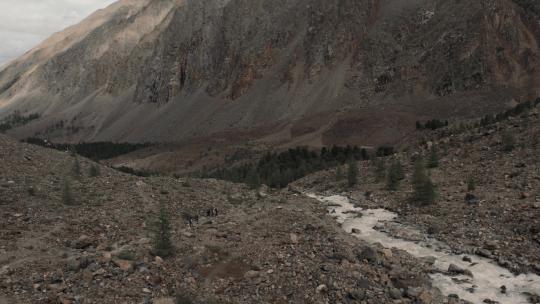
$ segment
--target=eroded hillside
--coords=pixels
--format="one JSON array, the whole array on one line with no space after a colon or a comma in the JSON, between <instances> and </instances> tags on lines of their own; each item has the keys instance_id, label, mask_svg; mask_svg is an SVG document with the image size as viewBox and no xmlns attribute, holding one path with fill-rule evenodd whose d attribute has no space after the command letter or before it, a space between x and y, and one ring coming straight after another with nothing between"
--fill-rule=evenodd
<instances>
[{"instance_id":1,"label":"eroded hillside","mask_svg":"<svg viewBox=\"0 0 540 304\"><path fill-rule=\"evenodd\" d=\"M232 130L252 130L252 138L268 137L266 127L279 125L280 133L273 128L271 140L330 145L337 138L348 143L371 145L399 141L418 117L469 116L473 113L487 113L506 107L511 100L538 96L538 18L527 1L493 0L469 1L429 0L407 1L344 1L332 2L319 0L271 1L215 0L193 1L123 1L91 16L88 20L53 37L0 72L0 118L19 110L22 114L40 114L40 119L14 129L10 133L20 138L37 135L62 141L120 140L125 141L174 141ZM388 129L375 128L368 120L384 121Z\"/></svg>"}]
</instances>

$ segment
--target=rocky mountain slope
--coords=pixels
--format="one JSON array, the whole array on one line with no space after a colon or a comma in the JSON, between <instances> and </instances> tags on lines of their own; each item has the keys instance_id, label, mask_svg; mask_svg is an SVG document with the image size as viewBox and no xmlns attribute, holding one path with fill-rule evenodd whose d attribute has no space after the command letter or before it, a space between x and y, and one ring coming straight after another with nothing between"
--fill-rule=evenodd
<instances>
[{"instance_id":1,"label":"rocky mountain slope","mask_svg":"<svg viewBox=\"0 0 540 304\"><path fill-rule=\"evenodd\" d=\"M264 190L257 192L240 185L211 180L160 178L140 178L120 173L106 167L99 167L100 174L89 176L88 172L95 164L80 157L78 164L71 154L19 143L4 136L0 136L0 281L0 303L221 303L464 303L454 298L445 298L431 286L427 273L431 269L428 262L416 260L404 252L368 246L342 230L328 214L324 205L316 201L289 191ZM161 259L153 249L153 228L161 205L170 218L172 243L176 249L172 257ZM64 183L67 179L70 183L72 201L66 202ZM198 217L191 228L187 221ZM218 214L207 213L214 208Z\"/></svg>"},{"instance_id":2,"label":"rocky mountain slope","mask_svg":"<svg viewBox=\"0 0 540 304\"><path fill-rule=\"evenodd\" d=\"M80 24L59 33L0 71L0 119L18 111L24 115L39 114L40 118L10 131L12 135L22 138L36 135L62 141L175 141L227 131L250 130L250 137L315 145L341 143L372 145L397 142L410 132L418 118L472 115L503 109L514 99L539 95L538 75L540 26L535 4L530 1L493 0L469 1L437 0L345 0L334 2L319 0L272 1L218 0L122 0L88 18Z\"/></svg>"}]
</instances>

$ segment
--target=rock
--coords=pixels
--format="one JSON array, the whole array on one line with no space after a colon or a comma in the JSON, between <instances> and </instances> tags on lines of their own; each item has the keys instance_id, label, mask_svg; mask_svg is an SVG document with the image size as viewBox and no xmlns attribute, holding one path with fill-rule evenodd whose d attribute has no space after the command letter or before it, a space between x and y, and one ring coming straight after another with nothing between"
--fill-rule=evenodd
<instances>
[{"instance_id":1,"label":"rock","mask_svg":"<svg viewBox=\"0 0 540 304\"><path fill-rule=\"evenodd\" d=\"M81 267L81 263L75 258L70 258L66 263L66 267L68 271L72 271L75 272L79 271Z\"/></svg>"},{"instance_id":2,"label":"rock","mask_svg":"<svg viewBox=\"0 0 540 304\"><path fill-rule=\"evenodd\" d=\"M470 257L466 256L465 256L461 259L466 262L472 263L472 259Z\"/></svg>"},{"instance_id":3,"label":"rock","mask_svg":"<svg viewBox=\"0 0 540 304\"><path fill-rule=\"evenodd\" d=\"M473 277L473 275L471 271L467 269L464 269L454 264L450 264L448 271L450 274L457 275L466 275L472 277Z\"/></svg>"},{"instance_id":4,"label":"rock","mask_svg":"<svg viewBox=\"0 0 540 304\"><path fill-rule=\"evenodd\" d=\"M429 291L425 290L421 290L421 291L417 297L416 298L420 303L425 304L432 304L433 302L433 297L431 293Z\"/></svg>"},{"instance_id":5,"label":"rock","mask_svg":"<svg viewBox=\"0 0 540 304\"><path fill-rule=\"evenodd\" d=\"M489 250L496 250L499 246L499 245L497 241L486 241L484 244L485 248Z\"/></svg>"},{"instance_id":6,"label":"rock","mask_svg":"<svg viewBox=\"0 0 540 304\"><path fill-rule=\"evenodd\" d=\"M356 234L361 234L361 231L360 230L356 228L352 228L351 233Z\"/></svg>"},{"instance_id":7,"label":"rock","mask_svg":"<svg viewBox=\"0 0 540 304\"><path fill-rule=\"evenodd\" d=\"M250 270L248 271L244 274L244 278L247 279L251 279L255 278L259 276L259 272L254 270Z\"/></svg>"},{"instance_id":8,"label":"rock","mask_svg":"<svg viewBox=\"0 0 540 304\"><path fill-rule=\"evenodd\" d=\"M153 304L176 304L176 302L174 298L170 297L164 297L156 299L153 300Z\"/></svg>"},{"instance_id":9,"label":"rock","mask_svg":"<svg viewBox=\"0 0 540 304\"><path fill-rule=\"evenodd\" d=\"M183 235L186 237L190 238L194 238L195 236L193 233L189 232L185 231L187 232L183 232Z\"/></svg>"},{"instance_id":10,"label":"rock","mask_svg":"<svg viewBox=\"0 0 540 304\"><path fill-rule=\"evenodd\" d=\"M161 266L164 262L164 261L161 257L157 256L156 256L154 260L155 264L159 266Z\"/></svg>"},{"instance_id":11,"label":"rock","mask_svg":"<svg viewBox=\"0 0 540 304\"><path fill-rule=\"evenodd\" d=\"M526 199L531 197L531 193L527 192L522 192L520 196L521 199Z\"/></svg>"},{"instance_id":12,"label":"rock","mask_svg":"<svg viewBox=\"0 0 540 304\"><path fill-rule=\"evenodd\" d=\"M126 272L132 271L133 269L133 262L131 261L119 259L113 259L113 263L117 266L122 270Z\"/></svg>"},{"instance_id":13,"label":"rock","mask_svg":"<svg viewBox=\"0 0 540 304\"><path fill-rule=\"evenodd\" d=\"M483 248L479 248L474 252L478 255L482 257L488 258L492 258L493 257L491 252L488 250Z\"/></svg>"},{"instance_id":14,"label":"rock","mask_svg":"<svg viewBox=\"0 0 540 304\"><path fill-rule=\"evenodd\" d=\"M391 259L393 256L392 250L387 248L384 248L382 251L383 254L386 258Z\"/></svg>"},{"instance_id":15,"label":"rock","mask_svg":"<svg viewBox=\"0 0 540 304\"><path fill-rule=\"evenodd\" d=\"M478 204L479 202L478 198L473 194L469 193L465 195L465 202L472 205Z\"/></svg>"},{"instance_id":16,"label":"rock","mask_svg":"<svg viewBox=\"0 0 540 304\"><path fill-rule=\"evenodd\" d=\"M401 299L402 297L402 293L399 289L391 287L388 293L392 299Z\"/></svg>"},{"instance_id":17,"label":"rock","mask_svg":"<svg viewBox=\"0 0 540 304\"><path fill-rule=\"evenodd\" d=\"M111 261L112 259L112 253L108 252L104 252L106 253L103 253L103 255L101 259L102 262L107 263Z\"/></svg>"},{"instance_id":18,"label":"rock","mask_svg":"<svg viewBox=\"0 0 540 304\"><path fill-rule=\"evenodd\" d=\"M377 252L372 248L370 247L365 247L358 255L358 259L361 261L367 261L371 263L375 263L379 261L379 257Z\"/></svg>"},{"instance_id":19,"label":"rock","mask_svg":"<svg viewBox=\"0 0 540 304\"><path fill-rule=\"evenodd\" d=\"M299 240L298 236L296 234L292 233L290 235L291 243L294 244L298 244Z\"/></svg>"},{"instance_id":20,"label":"rock","mask_svg":"<svg viewBox=\"0 0 540 304\"><path fill-rule=\"evenodd\" d=\"M366 299L366 295L365 291L357 290L352 290L348 292L348 298L355 300L360 300L358 301L364 300Z\"/></svg>"},{"instance_id":21,"label":"rock","mask_svg":"<svg viewBox=\"0 0 540 304\"><path fill-rule=\"evenodd\" d=\"M147 288L143 288L142 291L145 293L151 293L151 290Z\"/></svg>"},{"instance_id":22,"label":"rock","mask_svg":"<svg viewBox=\"0 0 540 304\"><path fill-rule=\"evenodd\" d=\"M507 293L507 289L505 285L501 286L500 289L502 294L506 294Z\"/></svg>"},{"instance_id":23,"label":"rock","mask_svg":"<svg viewBox=\"0 0 540 304\"><path fill-rule=\"evenodd\" d=\"M319 285L316 289L316 292L319 293L326 293L328 291L328 287L324 284Z\"/></svg>"},{"instance_id":24,"label":"rock","mask_svg":"<svg viewBox=\"0 0 540 304\"><path fill-rule=\"evenodd\" d=\"M92 240L88 236L84 235L81 235L75 243L74 246L77 249L85 249L89 247L93 244Z\"/></svg>"}]
</instances>

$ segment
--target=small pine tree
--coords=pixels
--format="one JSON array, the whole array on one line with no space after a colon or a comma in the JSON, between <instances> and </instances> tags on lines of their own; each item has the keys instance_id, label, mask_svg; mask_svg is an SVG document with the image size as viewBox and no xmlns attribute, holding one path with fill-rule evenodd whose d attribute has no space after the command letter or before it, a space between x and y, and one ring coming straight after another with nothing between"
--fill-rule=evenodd
<instances>
[{"instance_id":1,"label":"small pine tree","mask_svg":"<svg viewBox=\"0 0 540 304\"><path fill-rule=\"evenodd\" d=\"M66 205L72 205L74 204L74 200L71 188L71 184L69 180L67 179L65 179L63 184L62 191L62 202Z\"/></svg>"},{"instance_id":2,"label":"small pine tree","mask_svg":"<svg viewBox=\"0 0 540 304\"><path fill-rule=\"evenodd\" d=\"M74 177L80 177L81 175L81 169L79 160L77 156L75 156L73 165L72 172Z\"/></svg>"},{"instance_id":3,"label":"small pine tree","mask_svg":"<svg viewBox=\"0 0 540 304\"><path fill-rule=\"evenodd\" d=\"M350 187L352 187L358 183L358 166L356 161L352 160L351 160L348 165L348 175L347 173L348 185Z\"/></svg>"},{"instance_id":4,"label":"small pine tree","mask_svg":"<svg viewBox=\"0 0 540 304\"><path fill-rule=\"evenodd\" d=\"M169 218L166 209L163 207L161 207L159 217L155 224L154 231L154 252L157 256L164 257L168 257L174 254L174 247L171 240L171 228Z\"/></svg>"},{"instance_id":5,"label":"small pine tree","mask_svg":"<svg viewBox=\"0 0 540 304\"><path fill-rule=\"evenodd\" d=\"M414 200L422 204L426 205L435 203L436 197L436 192L435 187L431 179L427 173L423 162L420 160L415 163L415 169L413 175L413 180Z\"/></svg>"},{"instance_id":6,"label":"small pine tree","mask_svg":"<svg viewBox=\"0 0 540 304\"><path fill-rule=\"evenodd\" d=\"M255 189L259 189L261 185L261 181L259 175L256 170L257 169L252 169L248 172L247 179L247 183L249 187L249 188L255 190Z\"/></svg>"},{"instance_id":7,"label":"small pine tree","mask_svg":"<svg viewBox=\"0 0 540 304\"><path fill-rule=\"evenodd\" d=\"M430 153L430 157L428 163L428 167L431 168L437 168L439 165L439 157L437 151L437 149L433 146L431 149Z\"/></svg>"},{"instance_id":8,"label":"small pine tree","mask_svg":"<svg viewBox=\"0 0 540 304\"><path fill-rule=\"evenodd\" d=\"M387 176L387 186L388 190L394 191L398 189L399 188L400 180L401 182L402 169L401 165L396 162L394 162L389 168Z\"/></svg>"},{"instance_id":9,"label":"small pine tree","mask_svg":"<svg viewBox=\"0 0 540 304\"><path fill-rule=\"evenodd\" d=\"M384 180L386 176L386 168L385 164L384 159L380 158L378 159L377 160L375 166L376 166L375 171L376 182L380 182Z\"/></svg>"},{"instance_id":10,"label":"small pine tree","mask_svg":"<svg viewBox=\"0 0 540 304\"><path fill-rule=\"evenodd\" d=\"M476 188L476 182L474 178L474 177L471 176L467 181L467 190L470 192L475 190Z\"/></svg>"},{"instance_id":11,"label":"small pine tree","mask_svg":"<svg viewBox=\"0 0 540 304\"><path fill-rule=\"evenodd\" d=\"M98 165L97 164L93 164L90 168L89 172L89 176L92 177L96 177L100 176L100 169Z\"/></svg>"},{"instance_id":12,"label":"small pine tree","mask_svg":"<svg viewBox=\"0 0 540 304\"><path fill-rule=\"evenodd\" d=\"M396 176L400 181L405 179L405 175L404 173L403 166L400 161L399 159L396 159L393 164L395 172L396 172Z\"/></svg>"},{"instance_id":13,"label":"small pine tree","mask_svg":"<svg viewBox=\"0 0 540 304\"><path fill-rule=\"evenodd\" d=\"M513 135L510 131L505 131L502 136L502 138L503 150L508 152L512 151L515 147L515 139Z\"/></svg>"},{"instance_id":14,"label":"small pine tree","mask_svg":"<svg viewBox=\"0 0 540 304\"><path fill-rule=\"evenodd\" d=\"M338 182L344 179L344 176L341 166L338 166L336 170L336 181L338 181Z\"/></svg>"}]
</instances>

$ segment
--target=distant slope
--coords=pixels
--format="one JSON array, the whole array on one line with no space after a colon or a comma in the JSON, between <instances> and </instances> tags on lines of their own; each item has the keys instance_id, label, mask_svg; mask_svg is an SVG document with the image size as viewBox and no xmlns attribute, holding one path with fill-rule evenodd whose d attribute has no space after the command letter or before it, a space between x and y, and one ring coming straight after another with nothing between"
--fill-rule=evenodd
<instances>
[{"instance_id":1,"label":"distant slope","mask_svg":"<svg viewBox=\"0 0 540 304\"><path fill-rule=\"evenodd\" d=\"M80 24L56 35L0 71L0 119L15 111L42 114L40 119L9 132L16 137L40 136L65 141L176 141L226 131L251 130L253 137L313 144L330 143L334 140L360 144L379 144L383 142L397 142L413 128L415 119L429 117L472 116L504 108L514 99L539 96L540 83L538 42L540 38L538 18L526 1L494 0L468 1L430 0L399 1L344 0L335 2L319 0L272 1L268 0L148 0L144 1L121 1L95 14ZM374 127L368 120L386 123Z\"/></svg>"}]
</instances>

